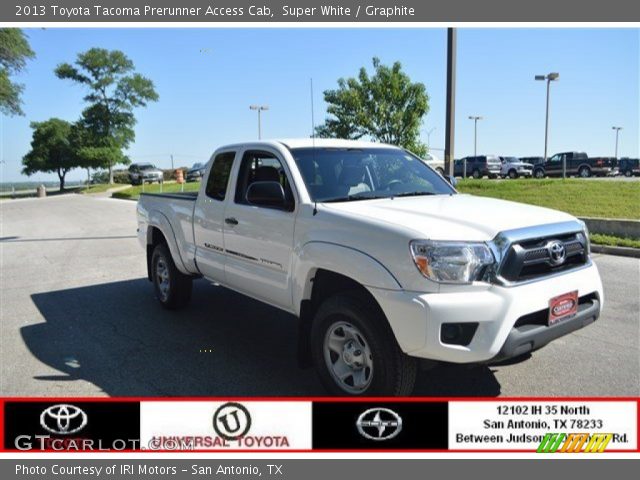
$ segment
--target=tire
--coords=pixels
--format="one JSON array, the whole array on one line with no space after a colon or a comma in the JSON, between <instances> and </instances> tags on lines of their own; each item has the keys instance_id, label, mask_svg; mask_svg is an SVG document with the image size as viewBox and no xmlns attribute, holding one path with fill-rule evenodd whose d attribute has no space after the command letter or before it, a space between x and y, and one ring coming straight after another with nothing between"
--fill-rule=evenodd
<instances>
[{"instance_id":1,"label":"tire","mask_svg":"<svg viewBox=\"0 0 640 480\"><path fill-rule=\"evenodd\" d=\"M591 177L591 171L589 167L584 166L580 168L578 173L581 178L587 178Z\"/></svg>"},{"instance_id":2,"label":"tire","mask_svg":"<svg viewBox=\"0 0 640 480\"><path fill-rule=\"evenodd\" d=\"M311 353L313 363L321 381L327 390L334 395L371 396L405 396L410 394L413 390L417 373L417 360L404 354L397 344L387 320L379 309L365 296L355 291L330 297L321 304L314 318L311 330ZM346 372L344 379L340 380L335 370Z\"/></svg>"},{"instance_id":3,"label":"tire","mask_svg":"<svg viewBox=\"0 0 640 480\"><path fill-rule=\"evenodd\" d=\"M444 170L442 168L438 167L437 166L436 171L442 176L444 176Z\"/></svg>"},{"instance_id":4,"label":"tire","mask_svg":"<svg viewBox=\"0 0 640 480\"><path fill-rule=\"evenodd\" d=\"M152 272L152 279L156 297L163 307L173 310L181 308L187 305L191 297L192 289L192 278L180 272L176 267L168 247L164 244L158 244L153 251L151 264Z\"/></svg>"},{"instance_id":5,"label":"tire","mask_svg":"<svg viewBox=\"0 0 640 480\"><path fill-rule=\"evenodd\" d=\"M627 177L631 177L632 175L632 174L631 170L627 170L624 172L624 176Z\"/></svg>"},{"instance_id":6,"label":"tire","mask_svg":"<svg viewBox=\"0 0 640 480\"><path fill-rule=\"evenodd\" d=\"M476 179L480 179L481 177L481 175L479 171L477 170L473 170L472 175L473 178Z\"/></svg>"},{"instance_id":7,"label":"tire","mask_svg":"<svg viewBox=\"0 0 640 480\"><path fill-rule=\"evenodd\" d=\"M533 172L533 176L537 179L542 179L545 177L545 173L544 170L541 169L537 169Z\"/></svg>"},{"instance_id":8,"label":"tire","mask_svg":"<svg viewBox=\"0 0 640 480\"><path fill-rule=\"evenodd\" d=\"M508 174L509 178L513 179L517 179L518 178L518 174L516 170L512 169L508 171Z\"/></svg>"}]
</instances>

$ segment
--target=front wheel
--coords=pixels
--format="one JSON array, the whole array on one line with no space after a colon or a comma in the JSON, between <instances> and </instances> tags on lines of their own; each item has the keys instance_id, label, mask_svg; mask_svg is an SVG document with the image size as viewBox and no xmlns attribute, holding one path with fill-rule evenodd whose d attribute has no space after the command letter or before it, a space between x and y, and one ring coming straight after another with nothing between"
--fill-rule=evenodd
<instances>
[{"instance_id":1,"label":"front wheel","mask_svg":"<svg viewBox=\"0 0 640 480\"><path fill-rule=\"evenodd\" d=\"M536 169L534 172L534 177L538 179L540 179L544 178L545 174L545 172L541 169Z\"/></svg>"},{"instance_id":2,"label":"front wheel","mask_svg":"<svg viewBox=\"0 0 640 480\"><path fill-rule=\"evenodd\" d=\"M509 174L509 178L513 179L517 179L518 178L518 174L516 170L511 169L508 173Z\"/></svg>"},{"instance_id":3,"label":"front wheel","mask_svg":"<svg viewBox=\"0 0 640 480\"><path fill-rule=\"evenodd\" d=\"M442 168L438 167L436 169L437 173L438 173L442 176L444 176L444 170Z\"/></svg>"},{"instance_id":4,"label":"front wheel","mask_svg":"<svg viewBox=\"0 0 640 480\"><path fill-rule=\"evenodd\" d=\"M626 170L624 173L625 177L631 177L632 175L632 174L631 170Z\"/></svg>"},{"instance_id":5,"label":"front wheel","mask_svg":"<svg viewBox=\"0 0 640 480\"><path fill-rule=\"evenodd\" d=\"M356 292L333 296L323 302L315 316L311 332L312 359L321 381L327 390L335 395L386 396L407 395L412 392L417 372L417 362L415 358L409 357L402 352L396 342L387 320L379 309L371 305L371 300Z\"/></svg>"},{"instance_id":6,"label":"front wheel","mask_svg":"<svg viewBox=\"0 0 640 480\"><path fill-rule=\"evenodd\" d=\"M480 179L481 177L481 175L479 171L478 170L474 170L472 174L472 177L475 179Z\"/></svg>"},{"instance_id":7,"label":"front wheel","mask_svg":"<svg viewBox=\"0 0 640 480\"><path fill-rule=\"evenodd\" d=\"M179 271L175 265L168 247L164 244L160 244L155 247L152 257L152 278L156 296L162 306L168 309L177 309L186 306L191 297L192 287L192 278Z\"/></svg>"}]
</instances>

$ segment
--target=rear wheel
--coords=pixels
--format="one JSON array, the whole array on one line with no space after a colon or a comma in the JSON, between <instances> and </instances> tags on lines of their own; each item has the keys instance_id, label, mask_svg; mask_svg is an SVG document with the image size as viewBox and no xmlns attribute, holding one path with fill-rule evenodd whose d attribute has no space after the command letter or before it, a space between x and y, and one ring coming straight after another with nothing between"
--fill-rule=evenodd
<instances>
[{"instance_id":1,"label":"rear wheel","mask_svg":"<svg viewBox=\"0 0 640 480\"><path fill-rule=\"evenodd\" d=\"M626 170L624 173L625 176L627 177L631 177L632 175L632 174L631 170Z\"/></svg>"},{"instance_id":2,"label":"rear wheel","mask_svg":"<svg viewBox=\"0 0 640 480\"><path fill-rule=\"evenodd\" d=\"M533 174L535 178L540 179L544 178L545 175L543 170L541 169L536 169Z\"/></svg>"},{"instance_id":3,"label":"rear wheel","mask_svg":"<svg viewBox=\"0 0 640 480\"><path fill-rule=\"evenodd\" d=\"M321 381L328 391L336 395L407 395L412 392L417 372L417 362L415 358L409 357L402 352L396 342L387 320L379 309L371 305L371 300L356 292L332 296L323 302L315 316L311 331L312 359Z\"/></svg>"},{"instance_id":4,"label":"rear wheel","mask_svg":"<svg viewBox=\"0 0 640 480\"><path fill-rule=\"evenodd\" d=\"M444 170L442 168L438 167L437 166L436 170L440 175L444 176Z\"/></svg>"},{"instance_id":5,"label":"rear wheel","mask_svg":"<svg viewBox=\"0 0 640 480\"><path fill-rule=\"evenodd\" d=\"M583 178L589 178L591 175L591 171L589 167L584 166L579 169L579 176Z\"/></svg>"},{"instance_id":6,"label":"rear wheel","mask_svg":"<svg viewBox=\"0 0 640 480\"><path fill-rule=\"evenodd\" d=\"M179 271L175 265L168 247L164 244L160 244L155 247L152 257L152 278L156 296L164 308L171 309L177 309L185 306L189 301L191 297L192 287L192 278Z\"/></svg>"},{"instance_id":7,"label":"rear wheel","mask_svg":"<svg viewBox=\"0 0 640 480\"><path fill-rule=\"evenodd\" d=\"M472 176L474 179L478 179L481 178L481 175L479 171L477 170L473 170L472 175Z\"/></svg>"}]
</instances>

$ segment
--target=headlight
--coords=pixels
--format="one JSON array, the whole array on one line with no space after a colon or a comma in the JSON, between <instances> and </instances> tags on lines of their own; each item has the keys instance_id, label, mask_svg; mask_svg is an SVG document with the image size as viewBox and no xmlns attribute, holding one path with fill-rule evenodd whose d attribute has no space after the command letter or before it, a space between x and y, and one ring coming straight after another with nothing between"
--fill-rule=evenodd
<instances>
[{"instance_id":1,"label":"headlight","mask_svg":"<svg viewBox=\"0 0 640 480\"><path fill-rule=\"evenodd\" d=\"M414 263L423 276L431 280L442 283L470 283L481 278L487 266L494 264L494 258L491 251L487 245L483 243L431 241L423 240L415 240L410 243L410 250Z\"/></svg>"}]
</instances>

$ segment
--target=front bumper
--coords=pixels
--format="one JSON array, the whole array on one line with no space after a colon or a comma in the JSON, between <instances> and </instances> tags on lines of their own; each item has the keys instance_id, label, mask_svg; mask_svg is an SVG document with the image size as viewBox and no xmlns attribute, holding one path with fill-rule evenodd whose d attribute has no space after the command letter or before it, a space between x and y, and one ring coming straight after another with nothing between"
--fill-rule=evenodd
<instances>
[{"instance_id":1,"label":"front bumper","mask_svg":"<svg viewBox=\"0 0 640 480\"><path fill-rule=\"evenodd\" d=\"M415 292L369 289L384 311L401 349L410 356L456 363L472 363L503 359L521 354L539 348L552 340L591 323L598 318L603 304L603 290L597 267L592 262L578 269L529 283L508 287L497 285L479 284L448 293L435 293L423 294ZM536 314L545 318L548 311L550 298L576 290L580 298L594 298L590 304L584 303L575 317L550 327L543 323L519 325L518 321ZM469 345L458 345L441 342L441 331L443 323L478 323Z\"/></svg>"}]
</instances>

